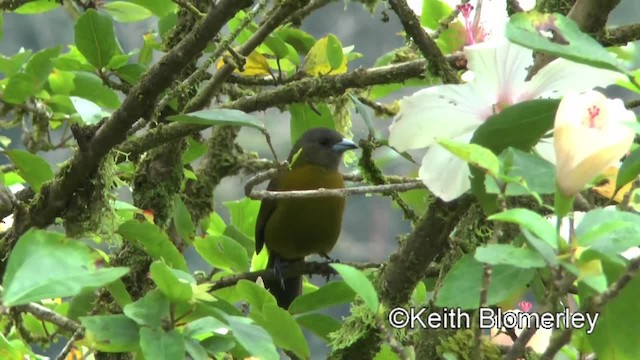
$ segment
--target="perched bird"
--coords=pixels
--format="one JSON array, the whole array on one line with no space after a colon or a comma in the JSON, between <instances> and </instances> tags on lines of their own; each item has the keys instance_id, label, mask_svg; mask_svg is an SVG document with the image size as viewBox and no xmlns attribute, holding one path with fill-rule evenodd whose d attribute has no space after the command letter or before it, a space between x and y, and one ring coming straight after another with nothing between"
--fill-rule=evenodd
<instances>
[{"instance_id":1,"label":"perched bird","mask_svg":"<svg viewBox=\"0 0 640 360\"><path fill-rule=\"evenodd\" d=\"M266 199L262 200L256 224L255 237L257 254L266 246L269 252L268 268L274 269L280 278L280 267L303 260L307 255L318 254L328 259L328 254L333 248L340 234L345 201L343 197L317 197L308 198ZM288 157L291 169L271 180L266 189L271 191L310 190L322 188L332 189L344 187L343 179L338 169L344 152L358 146L337 132L326 128L313 128L304 133L294 145ZM266 281L265 286L276 298L280 307L288 308L291 303L302 291L302 275L288 278Z\"/></svg>"}]
</instances>

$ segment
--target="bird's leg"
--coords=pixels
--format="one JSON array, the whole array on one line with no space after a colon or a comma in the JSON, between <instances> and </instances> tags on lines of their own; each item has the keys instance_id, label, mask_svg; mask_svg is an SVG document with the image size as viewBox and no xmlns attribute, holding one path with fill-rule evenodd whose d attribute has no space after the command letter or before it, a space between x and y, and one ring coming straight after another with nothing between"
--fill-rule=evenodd
<instances>
[{"instance_id":1,"label":"bird's leg","mask_svg":"<svg viewBox=\"0 0 640 360\"><path fill-rule=\"evenodd\" d=\"M319 253L319 255L323 257L326 261L328 263L340 263L340 260L331 258L330 256L325 253ZM328 273L325 277L325 279L327 282L329 281L332 274Z\"/></svg>"},{"instance_id":2,"label":"bird's leg","mask_svg":"<svg viewBox=\"0 0 640 360\"><path fill-rule=\"evenodd\" d=\"M284 283L284 279L282 275L282 268L283 264L281 263L279 255L274 258L274 262L273 267L274 273L277 279L279 279L281 288L284 289L285 287Z\"/></svg>"}]
</instances>

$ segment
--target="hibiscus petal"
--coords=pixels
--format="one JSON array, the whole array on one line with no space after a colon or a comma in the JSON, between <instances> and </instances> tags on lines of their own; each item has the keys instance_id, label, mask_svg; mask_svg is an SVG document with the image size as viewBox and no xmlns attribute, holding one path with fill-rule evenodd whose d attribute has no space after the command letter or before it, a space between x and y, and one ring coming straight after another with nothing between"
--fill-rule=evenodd
<instances>
[{"instance_id":1,"label":"hibiscus petal","mask_svg":"<svg viewBox=\"0 0 640 360\"><path fill-rule=\"evenodd\" d=\"M450 201L456 199L470 189L470 182L469 178L470 174L468 164L454 155L438 144L433 144L427 151L422 161L422 164L419 170L419 177L433 194L445 201ZM468 143L474 133L471 132L452 139L454 141Z\"/></svg>"},{"instance_id":2,"label":"hibiscus petal","mask_svg":"<svg viewBox=\"0 0 640 360\"><path fill-rule=\"evenodd\" d=\"M506 41L498 42L492 41L465 47L464 52L468 60L468 68L474 72L475 76L473 83L477 84L480 92L475 96L482 96L488 104L503 102L513 104L525 88L525 79L527 75L527 68L533 63L531 50Z\"/></svg>"},{"instance_id":3,"label":"hibiscus petal","mask_svg":"<svg viewBox=\"0 0 640 360\"><path fill-rule=\"evenodd\" d=\"M401 100L400 105L400 110L390 127L389 144L399 151L426 147L434 143L436 138L451 138L475 130L491 113L491 106L476 95L478 91L474 85L470 84L446 85L430 87L419 91Z\"/></svg>"},{"instance_id":4,"label":"hibiscus petal","mask_svg":"<svg viewBox=\"0 0 640 360\"><path fill-rule=\"evenodd\" d=\"M527 83L519 101L523 101L541 97L546 98L558 98L569 92L581 92L590 90L596 87L605 87L614 83L619 79L625 78L622 74L614 71L599 69L560 58L555 60L544 67Z\"/></svg>"}]
</instances>

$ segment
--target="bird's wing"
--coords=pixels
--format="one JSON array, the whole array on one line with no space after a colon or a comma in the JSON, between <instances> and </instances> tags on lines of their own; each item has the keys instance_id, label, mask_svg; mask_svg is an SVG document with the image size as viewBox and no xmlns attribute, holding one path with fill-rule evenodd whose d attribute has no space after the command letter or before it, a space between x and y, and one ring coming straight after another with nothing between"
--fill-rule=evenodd
<instances>
[{"instance_id":1,"label":"bird's wing","mask_svg":"<svg viewBox=\"0 0 640 360\"><path fill-rule=\"evenodd\" d=\"M261 250L265 243L264 235L267 222L275 210L277 206L277 199L262 199L261 204L256 222L255 237L256 250L256 254L260 253ZM277 190L277 178L273 178L269 183L267 187L267 191L273 191Z\"/></svg>"}]
</instances>

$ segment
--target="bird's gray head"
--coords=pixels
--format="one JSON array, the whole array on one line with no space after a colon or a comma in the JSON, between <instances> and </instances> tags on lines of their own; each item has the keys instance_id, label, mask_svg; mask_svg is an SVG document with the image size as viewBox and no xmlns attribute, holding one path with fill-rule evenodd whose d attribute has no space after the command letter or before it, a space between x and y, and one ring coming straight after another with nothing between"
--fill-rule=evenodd
<instances>
[{"instance_id":1,"label":"bird's gray head","mask_svg":"<svg viewBox=\"0 0 640 360\"><path fill-rule=\"evenodd\" d=\"M292 167L311 164L321 166L331 170L337 170L339 166L342 156L345 151L358 148L353 141L346 139L339 133L333 130L325 128L314 128L305 132L297 141L294 145L288 159L290 165L294 157L296 157Z\"/></svg>"}]
</instances>

